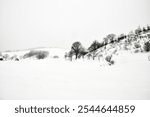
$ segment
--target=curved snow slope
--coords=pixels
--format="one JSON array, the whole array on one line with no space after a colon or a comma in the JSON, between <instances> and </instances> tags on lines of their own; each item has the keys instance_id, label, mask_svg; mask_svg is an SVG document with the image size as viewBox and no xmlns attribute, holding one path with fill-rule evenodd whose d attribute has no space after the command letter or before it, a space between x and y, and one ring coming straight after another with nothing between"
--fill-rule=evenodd
<instances>
[{"instance_id":1,"label":"curved snow slope","mask_svg":"<svg viewBox=\"0 0 150 117\"><path fill-rule=\"evenodd\" d=\"M150 99L150 62L147 58L147 54L137 54L135 55L128 55L127 57L133 59L127 59L123 60L122 58L118 59L118 63L113 66L106 66L100 67L99 62L97 61L84 61L80 60L71 62L60 59L28 60L24 61L4 61L0 62L0 99Z\"/></svg>"},{"instance_id":2,"label":"curved snow slope","mask_svg":"<svg viewBox=\"0 0 150 117\"><path fill-rule=\"evenodd\" d=\"M54 56L58 56L60 58L64 58L65 52L69 52L68 51L67 49L57 48L46 48L42 47L44 48L35 48L31 49L23 50L14 51L2 52L2 55L8 54L10 58L11 57L15 55L19 58L23 59L22 58L26 53L28 53L33 50L36 51L45 51L49 52L49 58L53 58ZM31 59L33 58L31 57L30 57Z\"/></svg>"}]
</instances>

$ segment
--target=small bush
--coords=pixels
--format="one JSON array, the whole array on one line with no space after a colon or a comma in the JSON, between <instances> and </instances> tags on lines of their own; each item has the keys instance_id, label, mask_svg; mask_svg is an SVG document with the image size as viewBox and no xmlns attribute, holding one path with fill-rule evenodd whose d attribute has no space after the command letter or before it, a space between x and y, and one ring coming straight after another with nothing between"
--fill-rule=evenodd
<instances>
[{"instance_id":1,"label":"small bush","mask_svg":"<svg viewBox=\"0 0 150 117\"><path fill-rule=\"evenodd\" d=\"M106 56L105 60L107 61L109 65L113 65L115 63L113 59L112 61L112 55L107 55L109 56Z\"/></svg>"},{"instance_id":2,"label":"small bush","mask_svg":"<svg viewBox=\"0 0 150 117\"><path fill-rule=\"evenodd\" d=\"M37 54L36 57L38 59L43 59L47 57L48 55L45 51L44 53L42 52L41 54L41 52Z\"/></svg>"},{"instance_id":3,"label":"small bush","mask_svg":"<svg viewBox=\"0 0 150 117\"><path fill-rule=\"evenodd\" d=\"M129 44L125 43L123 48L125 49L123 50L129 50L128 45Z\"/></svg>"},{"instance_id":4,"label":"small bush","mask_svg":"<svg viewBox=\"0 0 150 117\"><path fill-rule=\"evenodd\" d=\"M113 65L115 63L114 60L111 60L110 64Z\"/></svg>"},{"instance_id":5,"label":"small bush","mask_svg":"<svg viewBox=\"0 0 150 117\"><path fill-rule=\"evenodd\" d=\"M107 55L105 59L107 62L111 62L112 56L110 55L108 57Z\"/></svg>"},{"instance_id":6,"label":"small bush","mask_svg":"<svg viewBox=\"0 0 150 117\"><path fill-rule=\"evenodd\" d=\"M32 57L34 57L38 59L44 59L45 58L50 54L46 51L39 51L31 50L31 51L23 56L24 59Z\"/></svg>"},{"instance_id":7,"label":"small bush","mask_svg":"<svg viewBox=\"0 0 150 117\"><path fill-rule=\"evenodd\" d=\"M147 53L148 52L150 51L150 42L146 42L144 45L144 49Z\"/></svg>"},{"instance_id":8,"label":"small bush","mask_svg":"<svg viewBox=\"0 0 150 117\"><path fill-rule=\"evenodd\" d=\"M135 43L134 46L136 48L140 48L142 46L138 43Z\"/></svg>"},{"instance_id":9,"label":"small bush","mask_svg":"<svg viewBox=\"0 0 150 117\"><path fill-rule=\"evenodd\" d=\"M3 57L4 60L9 60L9 55L8 54L4 54Z\"/></svg>"},{"instance_id":10,"label":"small bush","mask_svg":"<svg viewBox=\"0 0 150 117\"><path fill-rule=\"evenodd\" d=\"M133 51L135 52L133 53L139 53L141 51L137 49Z\"/></svg>"},{"instance_id":11,"label":"small bush","mask_svg":"<svg viewBox=\"0 0 150 117\"><path fill-rule=\"evenodd\" d=\"M52 57L56 59L60 57L56 55Z\"/></svg>"},{"instance_id":12,"label":"small bush","mask_svg":"<svg viewBox=\"0 0 150 117\"><path fill-rule=\"evenodd\" d=\"M0 61L3 61L4 60L2 55L1 57L0 55Z\"/></svg>"},{"instance_id":13,"label":"small bush","mask_svg":"<svg viewBox=\"0 0 150 117\"><path fill-rule=\"evenodd\" d=\"M147 34L147 37L150 38L150 34Z\"/></svg>"}]
</instances>

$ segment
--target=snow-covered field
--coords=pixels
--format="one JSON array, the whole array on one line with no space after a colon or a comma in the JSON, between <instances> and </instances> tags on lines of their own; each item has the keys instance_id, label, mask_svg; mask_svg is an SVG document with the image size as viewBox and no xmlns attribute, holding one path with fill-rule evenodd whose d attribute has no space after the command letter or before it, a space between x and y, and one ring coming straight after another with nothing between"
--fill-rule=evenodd
<instances>
[{"instance_id":1,"label":"snow-covered field","mask_svg":"<svg viewBox=\"0 0 150 117\"><path fill-rule=\"evenodd\" d=\"M42 60L33 60L11 61L0 61L0 99L150 99L150 61L148 61L147 54L137 54L133 55L121 56L118 59L116 64L111 66L100 66L100 63L97 61L80 60L71 62L63 59L54 59L50 58Z\"/></svg>"}]
</instances>

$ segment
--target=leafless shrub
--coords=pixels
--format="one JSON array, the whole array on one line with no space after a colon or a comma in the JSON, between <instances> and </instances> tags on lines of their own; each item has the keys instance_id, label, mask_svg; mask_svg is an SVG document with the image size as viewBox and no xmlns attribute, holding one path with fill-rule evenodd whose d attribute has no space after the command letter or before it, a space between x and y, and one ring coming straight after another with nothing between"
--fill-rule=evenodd
<instances>
[{"instance_id":1,"label":"leafless shrub","mask_svg":"<svg viewBox=\"0 0 150 117\"><path fill-rule=\"evenodd\" d=\"M56 55L52 57L56 59L60 57Z\"/></svg>"},{"instance_id":2,"label":"leafless shrub","mask_svg":"<svg viewBox=\"0 0 150 117\"><path fill-rule=\"evenodd\" d=\"M23 57L24 59L32 57L35 57L37 59L45 59L49 54L49 52L45 51L32 50L28 53L26 53Z\"/></svg>"},{"instance_id":3,"label":"leafless shrub","mask_svg":"<svg viewBox=\"0 0 150 117\"><path fill-rule=\"evenodd\" d=\"M138 43L134 43L134 47L136 48L140 48L142 46Z\"/></svg>"},{"instance_id":4,"label":"leafless shrub","mask_svg":"<svg viewBox=\"0 0 150 117\"><path fill-rule=\"evenodd\" d=\"M113 59L112 61L112 55L107 55L109 56L106 56L105 60L110 64L108 65L113 65L115 63Z\"/></svg>"},{"instance_id":5,"label":"leafless shrub","mask_svg":"<svg viewBox=\"0 0 150 117\"><path fill-rule=\"evenodd\" d=\"M147 53L148 52L150 51L150 42L146 42L144 45L144 49Z\"/></svg>"}]
</instances>

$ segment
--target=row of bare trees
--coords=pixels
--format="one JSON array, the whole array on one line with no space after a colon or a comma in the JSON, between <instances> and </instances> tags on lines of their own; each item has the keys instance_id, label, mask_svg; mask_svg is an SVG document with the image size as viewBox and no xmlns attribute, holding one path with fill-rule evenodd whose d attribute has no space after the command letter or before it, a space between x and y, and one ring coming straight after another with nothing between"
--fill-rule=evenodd
<instances>
[{"instance_id":1,"label":"row of bare trees","mask_svg":"<svg viewBox=\"0 0 150 117\"><path fill-rule=\"evenodd\" d=\"M67 53L66 53L65 57L70 57L72 61L72 56L75 56L75 60L76 59L83 57L83 59L85 55L89 52L93 52L100 48L109 44L117 42L115 43L117 43L122 40L133 36L138 36L142 34L143 33L149 32L150 31L150 27L148 24L147 27L140 28L142 27L139 26L136 30L135 28L134 33L132 30L132 34L129 33L128 35L122 34L121 34L118 36L117 36L114 34L109 34L104 38L103 39L101 42L96 41L98 40L93 41L91 45L86 50L83 46L79 41L73 43L71 47L71 50Z\"/></svg>"}]
</instances>

